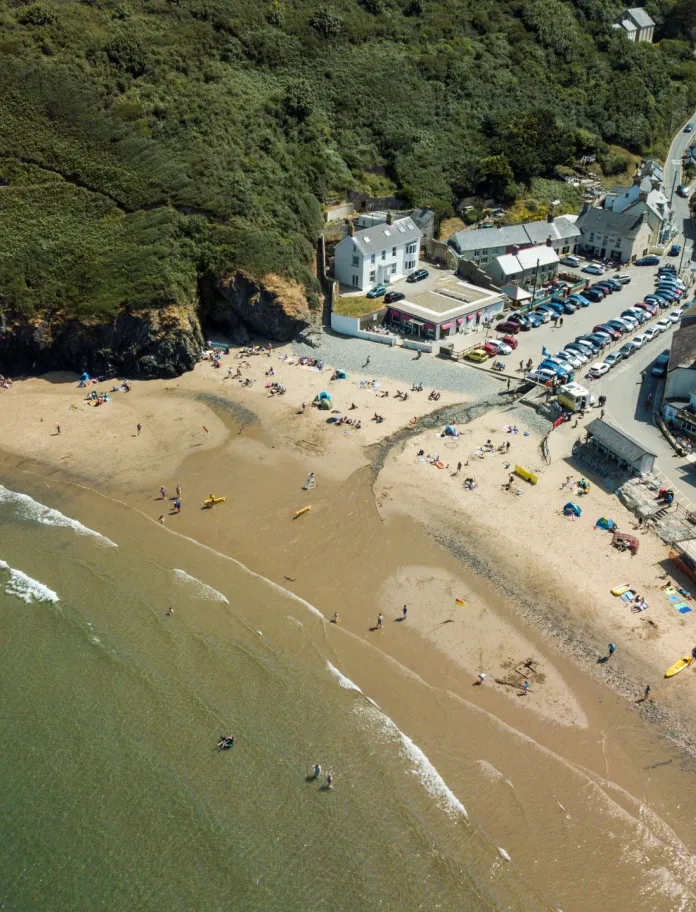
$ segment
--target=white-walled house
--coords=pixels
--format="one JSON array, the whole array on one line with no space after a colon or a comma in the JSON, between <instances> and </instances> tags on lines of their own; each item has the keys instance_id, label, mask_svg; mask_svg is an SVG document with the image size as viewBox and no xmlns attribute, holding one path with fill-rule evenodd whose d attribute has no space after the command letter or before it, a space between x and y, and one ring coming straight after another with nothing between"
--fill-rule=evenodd
<instances>
[{"instance_id":1,"label":"white-walled house","mask_svg":"<svg viewBox=\"0 0 696 912\"><path fill-rule=\"evenodd\" d=\"M388 216L387 221L356 232L351 222L348 235L335 246L334 275L339 284L364 292L380 284L387 284L414 271L419 265L421 231L409 216L393 222Z\"/></svg>"}]
</instances>

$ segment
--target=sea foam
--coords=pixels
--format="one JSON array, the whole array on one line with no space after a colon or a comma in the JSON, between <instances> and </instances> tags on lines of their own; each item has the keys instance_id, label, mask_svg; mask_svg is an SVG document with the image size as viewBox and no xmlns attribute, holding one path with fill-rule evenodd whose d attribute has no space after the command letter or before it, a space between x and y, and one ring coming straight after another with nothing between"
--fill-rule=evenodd
<instances>
[{"instance_id":1,"label":"sea foam","mask_svg":"<svg viewBox=\"0 0 696 912\"><path fill-rule=\"evenodd\" d=\"M468 819L468 814L464 806L448 786L425 754L370 698L365 697L371 706L356 706L356 711L366 717L378 727L387 740L398 743L402 752L412 764L411 772L419 781L429 795L436 800L447 813L453 816L461 815ZM331 674L336 677L341 687L364 696L361 688L335 668L328 660L326 664Z\"/></svg>"},{"instance_id":2,"label":"sea foam","mask_svg":"<svg viewBox=\"0 0 696 912\"><path fill-rule=\"evenodd\" d=\"M58 594L43 584L19 570L12 568L4 561L0 559L0 569L9 572L9 579L4 586L5 593L16 597L29 604L33 602L59 602Z\"/></svg>"},{"instance_id":3,"label":"sea foam","mask_svg":"<svg viewBox=\"0 0 696 912\"><path fill-rule=\"evenodd\" d=\"M43 525L71 528L78 534L91 536L112 547L117 547L116 543L99 533L85 526L80 522L65 515L36 501L28 495L12 491L0 485L0 503L6 503L16 505L18 514L22 519L37 522Z\"/></svg>"},{"instance_id":4,"label":"sea foam","mask_svg":"<svg viewBox=\"0 0 696 912\"><path fill-rule=\"evenodd\" d=\"M197 578L190 575L180 569L174 569L174 574L181 581L194 585L201 597L207 598L216 601L222 602L229 605L228 599L221 593L210 586L204 583Z\"/></svg>"}]
</instances>

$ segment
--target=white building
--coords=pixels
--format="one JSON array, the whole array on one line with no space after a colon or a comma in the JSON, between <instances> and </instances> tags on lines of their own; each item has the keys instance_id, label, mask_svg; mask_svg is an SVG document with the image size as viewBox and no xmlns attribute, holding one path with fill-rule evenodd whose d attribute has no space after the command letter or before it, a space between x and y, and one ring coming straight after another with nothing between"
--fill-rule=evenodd
<instances>
[{"instance_id":1,"label":"white building","mask_svg":"<svg viewBox=\"0 0 696 912\"><path fill-rule=\"evenodd\" d=\"M414 271L419 265L421 231L409 216L395 221L388 215L386 221L358 231L350 223L348 235L336 245L334 271L336 280L343 286L348 286L355 290L366 291L380 284L387 284Z\"/></svg>"},{"instance_id":2,"label":"white building","mask_svg":"<svg viewBox=\"0 0 696 912\"><path fill-rule=\"evenodd\" d=\"M500 256L512 253L518 250L544 244L555 250L559 257L575 253L577 244L581 239L581 230L575 225L576 215L567 215L558 217L550 216L545 220L495 228L474 229L457 232L446 242L463 259L472 261L478 266L483 268Z\"/></svg>"},{"instance_id":3,"label":"white building","mask_svg":"<svg viewBox=\"0 0 696 912\"><path fill-rule=\"evenodd\" d=\"M625 9L617 18L614 22L613 28L623 30L631 42L635 42L652 41L655 27L655 23L643 8Z\"/></svg>"},{"instance_id":4,"label":"white building","mask_svg":"<svg viewBox=\"0 0 696 912\"><path fill-rule=\"evenodd\" d=\"M523 250L497 257L486 267L486 271L495 284L502 287L514 283L525 288L533 287L539 288L554 278L558 269L559 258L556 252L552 247L544 245Z\"/></svg>"}]
</instances>

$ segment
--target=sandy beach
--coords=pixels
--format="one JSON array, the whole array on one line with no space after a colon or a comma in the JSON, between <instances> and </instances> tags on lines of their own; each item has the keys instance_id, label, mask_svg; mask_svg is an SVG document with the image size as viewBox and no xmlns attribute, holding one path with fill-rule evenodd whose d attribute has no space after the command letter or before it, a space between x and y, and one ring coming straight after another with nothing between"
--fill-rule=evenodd
<instances>
[{"instance_id":1,"label":"sandy beach","mask_svg":"<svg viewBox=\"0 0 696 912\"><path fill-rule=\"evenodd\" d=\"M551 436L551 465L541 458L538 435L521 423L521 410L490 412L460 427L458 440L441 436L445 424L422 429L423 415L467 399L450 391L433 403L427 389L399 402L394 381L364 375L331 382L332 365L320 373L297 364L290 348L249 359L251 387L223 377L239 363L231 354L218 370L205 362L176 381L139 382L100 407L87 405L74 377L63 376L20 381L2 393L0 420L5 465L35 482L65 480L79 492L86 522L99 529L100 513L151 525L153 554L190 538L236 560L317 607L327 621L324 638L344 667L358 660L357 643L367 644L374 659L358 668L365 692L380 695L384 667L392 667L426 690L400 711L424 732L429 752L451 743L438 761L456 781L455 742L464 735L432 715L432 705L472 707L579 768L607 776L667 813L682 785L676 774L645 774L646 760L658 760L665 725L676 737L693 716L692 670L664 683L663 670L691 646L690 615L679 615L662 594L667 546L643 533L637 558L611 549L609 534L593 527L600 516L611 516L623 530L632 528L632 518L611 495L595 486L578 500L584 511L574 522L561 514L564 502L578 499L575 483L582 475L567 461L577 432L568 426ZM609 589L627 582L647 600L648 610L637 615ZM540 475L537 486L515 479L512 491L502 490L515 463ZM336 415L308 404L323 389L332 394ZM326 422L340 414L360 417L361 430ZM374 445L386 441L394 444L380 449L381 470L373 474ZM212 510L201 508L210 492L228 499ZM266 382L283 382L286 395L269 397ZM171 498L180 484L183 510L175 514ZM303 490L308 473L316 473L316 488ZM606 662L608 642L617 643L617 653ZM381 700L400 704L396 694L381 694ZM385 417L380 425L370 419L376 410ZM476 480L472 491L462 484L467 476ZM639 702L649 682L652 699ZM495 452L480 450L490 439ZM312 511L293 519L305 505Z\"/></svg>"}]
</instances>

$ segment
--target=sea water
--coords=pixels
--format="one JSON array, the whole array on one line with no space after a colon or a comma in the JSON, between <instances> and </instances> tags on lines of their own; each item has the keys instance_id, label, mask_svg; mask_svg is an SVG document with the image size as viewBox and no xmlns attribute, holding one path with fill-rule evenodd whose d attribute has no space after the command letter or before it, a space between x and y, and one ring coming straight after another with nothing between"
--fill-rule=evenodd
<instances>
[{"instance_id":1,"label":"sea water","mask_svg":"<svg viewBox=\"0 0 696 912\"><path fill-rule=\"evenodd\" d=\"M359 683L360 668L377 661L373 647L348 674L316 608L211 550L171 534L166 547L157 547L148 525L109 523L104 534L71 516L81 506L53 490L51 506L9 487L0 489L0 709L4 745L0 755L0 908L68 910L373 910L600 910L606 883L618 883L617 910L691 909L693 901L693 858L662 824L600 782L446 694L437 699L453 725L468 727L466 749L447 763L448 776L398 721ZM386 662L382 674L403 695L409 687ZM217 738L232 733L237 740L231 751L216 751ZM498 772L514 753L513 771ZM315 762L323 767L319 780L310 775ZM326 788L327 772L334 774L334 788Z\"/></svg>"}]
</instances>

